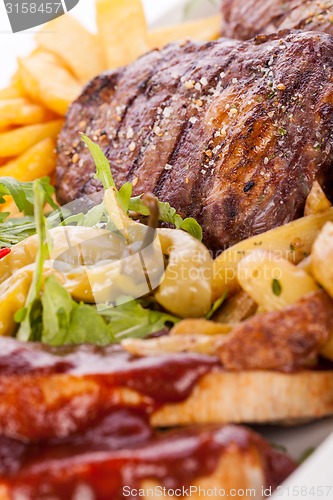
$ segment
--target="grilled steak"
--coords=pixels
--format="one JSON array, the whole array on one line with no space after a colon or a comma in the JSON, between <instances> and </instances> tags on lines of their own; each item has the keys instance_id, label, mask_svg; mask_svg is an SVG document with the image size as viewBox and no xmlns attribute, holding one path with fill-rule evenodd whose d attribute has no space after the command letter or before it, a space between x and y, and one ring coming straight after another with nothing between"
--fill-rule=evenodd
<instances>
[{"instance_id":1,"label":"grilled steak","mask_svg":"<svg viewBox=\"0 0 333 500\"><path fill-rule=\"evenodd\" d=\"M327 0L320 1L308 0L222 0L222 31L223 36L244 40L249 39L258 34L266 34L273 33L282 29L301 29L326 32L333 35L333 0Z\"/></svg>"},{"instance_id":2,"label":"grilled steak","mask_svg":"<svg viewBox=\"0 0 333 500\"><path fill-rule=\"evenodd\" d=\"M333 194L332 148L333 140L332 99L333 39L329 35L311 32L284 32L276 35L262 36L250 41L222 40L201 44L191 43L170 45L159 51L153 51L127 67L99 76L90 83L70 109L58 142L57 195L60 202L65 203L101 190L101 184L94 179L95 167L88 151L80 140L79 132L84 132L100 145L108 158L118 187L128 179L133 183L135 195L152 190L161 200L170 202L182 216L194 216L204 227L204 241L215 252L240 240L290 221L302 215L306 198L314 180L318 180L329 196Z\"/></svg>"}]
</instances>

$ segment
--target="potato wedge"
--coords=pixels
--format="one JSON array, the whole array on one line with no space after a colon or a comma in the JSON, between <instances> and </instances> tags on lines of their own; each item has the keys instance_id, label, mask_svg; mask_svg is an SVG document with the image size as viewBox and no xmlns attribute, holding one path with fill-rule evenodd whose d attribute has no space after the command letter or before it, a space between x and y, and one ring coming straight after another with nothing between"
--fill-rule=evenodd
<instances>
[{"instance_id":1,"label":"potato wedge","mask_svg":"<svg viewBox=\"0 0 333 500\"><path fill-rule=\"evenodd\" d=\"M0 167L0 176L10 176L24 182L27 181L31 181L44 176L49 176L54 171L56 164L55 142L51 139L47 138L34 145L23 154L14 160Z\"/></svg>"},{"instance_id":2,"label":"potato wedge","mask_svg":"<svg viewBox=\"0 0 333 500\"><path fill-rule=\"evenodd\" d=\"M92 34L75 19L71 15L66 15L57 18L45 24L36 36L35 39L39 47L45 50L56 54L81 83L85 83L106 69L106 63L102 47L97 36Z\"/></svg>"},{"instance_id":3,"label":"potato wedge","mask_svg":"<svg viewBox=\"0 0 333 500\"><path fill-rule=\"evenodd\" d=\"M333 298L333 222L328 222L323 228L316 239L312 249L311 272L317 281L329 294Z\"/></svg>"},{"instance_id":4,"label":"potato wedge","mask_svg":"<svg viewBox=\"0 0 333 500\"><path fill-rule=\"evenodd\" d=\"M229 324L225 324L218 323L204 319L186 319L181 321L174 326L171 331L171 335L207 335L226 334L230 332L235 325Z\"/></svg>"},{"instance_id":5,"label":"potato wedge","mask_svg":"<svg viewBox=\"0 0 333 500\"><path fill-rule=\"evenodd\" d=\"M210 41L218 38L220 34L221 19L220 15L218 15L194 21L191 21L171 26L156 29L148 33L149 44L152 49L157 48L161 48L169 43L186 39L191 39L201 41Z\"/></svg>"},{"instance_id":6,"label":"potato wedge","mask_svg":"<svg viewBox=\"0 0 333 500\"><path fill-rule=\"evenodd\" d=\"M223 338L223 335L217 335L213 336L205 335L192 335L172 336L169 335L158 338L152 339L138 339L130 338L122 341L121 346L127 351L136 356L149 356L162 355L168 353L195 352L200 354L215 355L219 344Z\"/></svg>"},{"instance_id":7,"label":"potato wedge","mask_svg":"<svg viewBox=\"0 0 333 500\"><path fill-rule=\"evenodd\" d=\"M331 202L329 201L319 183L315 181L309 194L307 198L304 213L305 216L313 214L322 212L326 210L332 206Z\"/></svg>"},{"instance_id":8,"label":"potato wedge","mask_svg":"<svg viewBox=\"0 0 333 500\"><path fill-rule=\"evenodd\" d=\"M316 291L319 289L314 279L303 270L293 264L276 253L262 250L255 250L241 260L238 266L238 280L243 290L260 306L262 311L270 311L281 310L288 306L293 304L309 293Z\"/></svg>"},{"instance_id":9,"label":"potato wedge","mask_svg":"<svg viewBox=\"0 0 333 500\"><path fill-rule=\"evenodd\" d=\"M14 99L0 100L0 128L5 128L14 125L29 125L43 122L46 116L46 112L42 106L30 102L26 99L22 98L16 98Z\"/></svg>"},{"instance_id":10,"label":"potato wedge","mask_svg":"<svg viewBox=\"0 0 333 500\"><path fill-rule=\"evenodd\" d=\"M146 21L142 3L140 0L96 0L96 12L98 31L100 35L101 43L105 51L108 69L119 67L130 63L149 50Z\"/></svg>"},{"instance_id":11,"label":"potato wedge","mask_svg":"<svg viewBox=\"0 0 333 500\"><path fill-rule=\"evenodd\" d=\"M18 128L14 130L0 134L0 157L2 158L10 156L18 156L35 144L46 138L50 138L55 139L59 133L64 120L60 119L49 122L43 124L33 125Z\"/></svg>"},{"instance_id":12,"label":"potato wedge","mask_svg":"<svg viewBox=\"0 0 333 500\"><path fill-rule=\"evenodd\" d=\"M213 301L220 297L227 289L231 293L239 288L237 277L237 268L240 261L250 252L258 248L271 251L276 251L283 257L294 263L298 263L310 254L312 245L325 223L329 221L333 222L333 208L329 208L327 211L301 218L282 226L262 234L247 239L229 248L214 260L213 267Z\"/></svg>"},{"instance_id":13,"label":"potato wedge","mask_svg":"<svg viewBox=\"0 0 333 500\"><path fill-rule=\"evenodd\" d=\"M19 70L27 93L35 100L43 104L51 110L60 115L65 115L69 104L81 93L81 85L71 74L67 69L63 67L60 60L53 54L40 51L28 57L19 59Z\"/></svg>"}]
</instances>

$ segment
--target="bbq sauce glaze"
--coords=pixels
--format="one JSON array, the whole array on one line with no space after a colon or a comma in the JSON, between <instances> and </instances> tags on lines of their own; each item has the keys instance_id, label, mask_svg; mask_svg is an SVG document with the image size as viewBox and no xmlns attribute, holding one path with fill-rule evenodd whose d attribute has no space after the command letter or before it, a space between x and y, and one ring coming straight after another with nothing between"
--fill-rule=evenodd
<instances>
[{"instance_id":1,"label":"bbq sauce glaze","mask_svg":"<svg viewBox=\"0 0 333 500\"><path fill-rule=\"evenodd\" d=\"M18 494L24 494L23 499L44 500L51 498L61 500L81 500L85 499L106 500L117 500L123 498L123 488L139 489L144 479L149 479L164 487L174 489L191 486L199 477L213 475L221 455L231 446L237 447L241 455L254 448L259 452L264 472L265 486L274 488L284 480L295 468L293 462L283 454L275 451L260 437L250 430L237 426L200 426L169 432L154 432L149 425L145 415L131 410L119 409L86 431L68 438L54 440L37 444L27 444L5 438L0 439L0 484L5 484L14 500Z\"/></svg>"},{"instance_id":2,"label":"bbq sauce glaze","mask_svg":"<svg viewBox=\"0 0 333 500\"><path fill-rule=\"evenodd\" d=\"M145 395L140 404L131 408L101 403L99 412L93 411L85 413L70 434L60 438L53 435L52 420L45 425L40 414L34 419L35 408L26 407L20 416L25 422L26 428L36 425L35 439L22 440L5 437L0 438L0 485L6 485L12 499L21 498L29 500L73 500L91 499L100 500L115 500L123 498L123 485L139 489L143 479L151 479L168 488L177 488L191 485L196 479L213 473L222 454L234 443L243 452L254 446L260 453L265 474L265 486L276 487L294 468L293 462L284 455L271 449L269 445L256 434L246 429L234 426L216 427L199 426L166 433L153 431L149 424L151 411L163 404L185 400L190 394L200 378L210 371L221 368L218 358L186 353L143 358L136 358L116 347L101 348L88 346L52 348L38 344L20 343L12 339L0 339L0 392L6 398L3 386L16 378L22 381L22 392L28 383L33 384L42 378L60 375L95 380L102 386L121 387L133 389ZM2 435L6 434L2 426L0 417L0 428ZM60 418L62 409L60 400ZM15 399L10 402L15 405Z\"/></svg>"}]
</instances>

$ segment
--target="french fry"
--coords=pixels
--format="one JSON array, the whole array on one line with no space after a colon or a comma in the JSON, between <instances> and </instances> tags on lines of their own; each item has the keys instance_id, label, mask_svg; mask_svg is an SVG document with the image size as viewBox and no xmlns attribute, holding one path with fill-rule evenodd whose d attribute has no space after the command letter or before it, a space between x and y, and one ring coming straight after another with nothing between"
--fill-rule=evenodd
<instances>
[{"instance_id":1,"label":"french fry","mask_svg":"<svg viewBox=\"0 0 333 500\"><path fill-rule=\"evenodd\" d=\"M0 128L5 128L14 125L27 125L39 123L44 121L46 113L42 106L29 102L27 99L21 98L0 100Z\"/></svg>"},{"instance_id":2,"label":"french fry","mask_svg":"<svg viewBox=\"0 0 333 500\"><path fill-rule=\"evenodd\" d=\"M329 201L319 183L315 181L309 194L307 198L304 213L305 216L313 214L322 212L326 210L332 206L331 202Z\"/></svg>"},{"instance_id":3,"label":"french fry","mask_svg":"<svg viewBox=\"0 0 333 500\"><path fill-rule=\"evenodd\" d=\"M231 293L239 288L237 277L237 270L239 262L250 252L259 248L270 251L276 251L283 257L296 264L308 256L311 252L312 245L325 223L329 221L333 222L333 208L329 208L327 211L301 218L285 225L256 236L244 240L226 250L214 260L213 267L213 300L218 299L227 290Z\"/></svg>"},{"instance_id":4,"label":"french fry","mask_svg":"<svg viewBox=\"0 0 333 500\"><path fill-rule=\"evenodd\" d=\"M78 96L81 91L81 86L68 70L61 65L61 61L53 54L40 51L28 57L19 59L19 71L27 93L35 100L43 104L51 110L60 115L65 115L69 104Z\"/></svg>"},{"instance_id":5,"label":"french fry","mask_svg":"<svg viewBox=\"0 0 333 500\"><path fill-rule=\"evenodd\" d=\"M230 324L224 324L218 323L204 319L185 319L176 324L172 329L170 333L173 335L209 335L226 334L230 332L234 326Z\"/></svg>"},{"instance_id":6,"label":"french fry","mask_svg":"<svg viewBox=\"0 0 333 500\"><path fill-rule=\"evenodd\" d=\"M146 21L142 4L140 0L96 0L96 13L98 30L102 45L105 51L107 64L109 69L125 65L130 63L149 50Z\"/></svg>"},{"instance_id":7,"label":"french fry","mask_svg":"<svg viewBox=\"0 0 333 500\"><path fill-rule=\"evenodd\" d=\"M85 83L106 69L106 63L102 46L99 42L98 37L87 30L75 19L71 15L66 15L57 18L44 25L35 38L39 47L55 54L60 58L80 82Z\"/></svg>"},{"instance_id":8,"label":"french fry","mask_svg":"<svg viewBox=\"0 0 333 500\"><path fill-rule=\"evenodd\" d=\"M293 304L309 293L317 291L318 287L313 278L304 271L274 252L270 252L262 250L255 250L241 260L238 266L238 280L241 286L260 307L264 311L282 310L289 305Z\"/></svg>"},{"instance_id":9,"label":"french fry","mask_svg":"<svg viewBox=\"0 0 333 500\"><path fill-rule=\"evenodd\" d=\"M194 21L190 21L172 26L156 29L148 33L149 44L151 48L161 48L169 43L186 39L192 39L200 41L210 41L218 38L220 34L221 20L220 14L206 18Z\"/></svg>"},{"instance_id":10,"label":"french fry","mask_svg":"<svg viewBox=\"0 0 333 500\"><path fill-rule=\"evenodd\" d=\"M14 130L0 134L0 158L13 156L17 156L23 153L32 146L46 138L50 138L55 139L59 133L63 123L63 119L53 121L42 124L32 125L18 128Z\"/></svg>"},{"instance_id":11,"label":"french fry","mask_svg":"<svg viewBox=\"0 0 333 500\"><path fill-rule=\"evenodd\" d=\"M50 175L54 171L56 164L55 142L49 138L47 138L33 146L21 156L1 167L0 168L0 176L10 176L24 182L34 180L41 177Z\"/></svg>"},{"instance_id":12,"label":"french fry","mask_svg":"<svg viewBox=\"0 0 333 500\"><path fill-rule=\"evenodd\" d=\"M18 89L13 86L9 86L0 90L0 99L14 99L22 97L22 95Z\"/></svg>"}]
</instances>

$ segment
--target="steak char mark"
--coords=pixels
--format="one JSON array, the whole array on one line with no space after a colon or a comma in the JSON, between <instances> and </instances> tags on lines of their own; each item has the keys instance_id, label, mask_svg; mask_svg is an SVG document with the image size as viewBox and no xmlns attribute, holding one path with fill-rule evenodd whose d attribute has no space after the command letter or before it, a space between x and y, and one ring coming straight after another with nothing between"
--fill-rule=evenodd
<instances>
[{"instance_id":1,"label":"steak char mark","mask_svg":"<svg viewBox=\"0 0 333 500\"><path fill-rule=\"evenodd\" d=\"M129 66L99 76L90 83L70 108L58 142L57 197L64 204L82 196L99 192L103 186L94 178L95 167L88 151L80 139L79 132L84 132L101 146L109 161L118 187L128 180L133 183L135 195L150 191L176 208L183 217L192 216L203 226L205 243L215 252L248 237L288 222L302 215L306 198L316 178L330 197L333 193L332 154L333 134L333 38L327 34L296 31L286 31L244 42L224 39L207 43L172 44L159 51L150 52Z\"/></svg>"}]
</instances>

